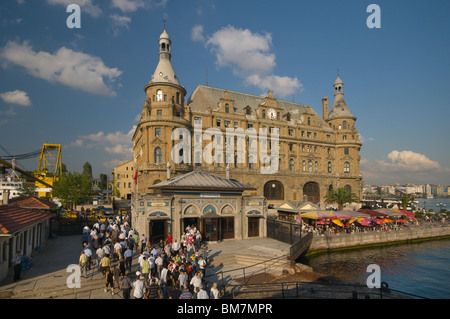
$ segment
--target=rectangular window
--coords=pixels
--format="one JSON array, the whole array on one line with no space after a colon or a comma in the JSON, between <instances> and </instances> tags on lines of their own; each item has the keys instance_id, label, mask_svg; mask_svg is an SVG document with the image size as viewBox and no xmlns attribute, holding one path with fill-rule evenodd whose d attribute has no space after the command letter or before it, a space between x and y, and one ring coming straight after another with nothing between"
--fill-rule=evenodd
<instances>
[{"instance_id":1,"label":"rectangular window","mask_svg":"<svg viewBox=\"0 0 450 319\"><path fill-rule=\"evenodd\" d=\"M161 128L155 128L155 137L160 137L161 135Z\"/></svg>"},{"instance_id":2,"label":"rectangular window","mask_svg":"<svg viewBox=\"0 0 450 319\"><path fill-rule=\"evenodd\" d=\"M221 126L221 120L216 120L216 126L219 127Z\"/></svg>"},{"instance_id":3,"label":"rectangular window","mask_svg":"<svg viewBox=\"0 0 450 319\"><path fill-rule=\"evenodd\" d=\"M294 133L293 129L288 129L288 134L289 136L293 136L294 134Z\"/></svg>"},{"instance_id":4,"label":"rectangular window","mask_svg":"<svg viewBox=\"0 0 450 319\"><path fill-rule=\"evenodd\" d=\"M162 116L162 110L157 110L157 116Z\"/></svg>"},{"instance_id":5,"label":"rectangular window","mask_svg":"<svg viewBox=\"0 0 450 319\"><path fill-rule=\"evenodd\" d=\"M201 124L202 120L202 118L200 117L194 117L194 124Z\"/></svg>"}]
</instances>

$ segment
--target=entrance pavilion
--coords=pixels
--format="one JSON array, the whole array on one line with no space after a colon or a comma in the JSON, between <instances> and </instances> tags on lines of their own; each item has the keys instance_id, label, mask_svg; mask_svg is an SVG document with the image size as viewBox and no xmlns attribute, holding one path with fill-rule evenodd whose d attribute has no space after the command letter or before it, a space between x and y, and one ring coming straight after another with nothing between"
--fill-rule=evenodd
<instances>
[{"instance_id":1,"label":"entrance pavilion","mask_svg":"<svg viewBox=\"0 0 450 319\"><path fill-rule=\"evenodd\" d=\"M147 236L150 242L154 243L166 238L169 233L178 241L188 225L194 225L201 231L203 238L209 241L219 241L229 239L245 239L251 237L266 237L267 231L266 224L267 216L266 199L262 196L242 195L246 191L256 190L255 188L229 179L213 175L203 171L195 171L166 180L148 188L156 193L142 195L136 200L132 223L139 233Z\"/></svg>"}]
</instances>

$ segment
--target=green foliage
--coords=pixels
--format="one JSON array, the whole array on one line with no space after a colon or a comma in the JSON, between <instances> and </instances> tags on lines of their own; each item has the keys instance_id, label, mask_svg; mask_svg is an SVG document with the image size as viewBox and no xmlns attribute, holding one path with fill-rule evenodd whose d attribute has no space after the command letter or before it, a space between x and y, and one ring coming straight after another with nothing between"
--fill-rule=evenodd
<instances>
[{"instance_id":1,"label":"green foliage","mask_svg":"<svg viewBox=\"0 0 450 319\"><path fill-rule=\"evenodd\" d=\"M67 172L62 174L59 181L55 183L53 191L53 196L59 199L64 206L71 205L79 205L91 200L92 200L93 193L91 185L91 179L85 174Z\"/></svg>"},{"instance_id":2,"label":"green foliage","mask_svg":"<svg viewBox=\"0 0 450 319\"><path fill-rule=\"evenodd\" d=\"M81 174L85 175L91 179L93 178L92 171L92 167L90 163L88 162L86 162L83 166L83 173Z\"/></svg>"},{"instance_id":3,"label":"green foliage","mask_svg":"<svg viewBox=\"0 0 450 319\"><path fill-rule=\"evenodd\" d=\"M100 189L105 190L107 189L107 179L108 179L106 174L100 174L100 178L99 178L100 180L99 185L98 185Z\"/></svg>"},{"instance_id":4,"label":"green foliage","mask_svg":"<svg viewBox=\"0 0 450 319\"><path fill-rule=\"evenodd\" d=\"M338 204L338 210L342 210L344 206L344 204L349 203L358 202L360 201L359 197L355 194L349 191L344 187L340 188L336 189L338 190L330 190L326 195L325 200L329 202L336 203Z\"/></svg>"},{"instance_id":5,"label":"green foliage","mask_svg":"<svg viewBox=\"0 0 450 319\"><path fill-rule=\"evenodd\" d=\"M414 197L408 194L402 194L399 199L401 205L404 211L405 210L406 210L407 205L408 206L414 201Z\"/></svg>"}]
</instances>

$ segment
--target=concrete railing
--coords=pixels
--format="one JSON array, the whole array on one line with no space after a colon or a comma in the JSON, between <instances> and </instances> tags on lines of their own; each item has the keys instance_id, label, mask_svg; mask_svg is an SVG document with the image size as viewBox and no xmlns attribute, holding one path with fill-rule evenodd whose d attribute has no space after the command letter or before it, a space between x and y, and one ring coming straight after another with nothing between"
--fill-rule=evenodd
<instances>
[{"instance_id":1,"label":"concrete railing","mask_svg":"<svg viewBox=\"0 0 450 319\"><path fill-rule=\"evenodd\" d=\"M385 244L392 243L411 242L417 240L444 237L450 236L450 226L445 226L430 227L417 227L406 229L387 231L372 231L349 234L345 233L321 235L315 235L312 242L308 253L320 251L347 248Z\"/></svg>"}]
</instances>

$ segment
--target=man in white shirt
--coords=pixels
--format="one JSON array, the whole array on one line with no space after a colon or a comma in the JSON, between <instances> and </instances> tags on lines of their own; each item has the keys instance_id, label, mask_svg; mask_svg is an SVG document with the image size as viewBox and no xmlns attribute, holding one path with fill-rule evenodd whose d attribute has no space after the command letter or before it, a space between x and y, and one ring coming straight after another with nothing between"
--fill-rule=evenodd
<instances>
[{"instance_id":1,"label":"man in white shirt","mask_svg":"<svg viewBox=\"0 0 450 319\"><path fill-rule=\"evenodd\" d=\"M143 298L145 293L145 289L144 276L140 276L138 280L134 281L133 284L134 290L133 295L135 299L141 299Z\"/></svg>"},{"instance_id":2,"label":"man in white shirt","mask_svg":"<svg viewBox=\"0 0 450 319\"><path fill-rule=\"evenodd\" d=\"M143 233L140 239L141 247L141 253L143 252L146 246L147 242L147 238Z\"/></svg>"},{"instance_id":3,"label":"man in white shirt","mask_svg":"<svg viewBox=\"0 0 450 319\"><path fill-rule=\"evenodd\" d=\"M173 255L174 255L178 254L180 247L180 246L179 242L175 239L173 243L172 244Z\"/></svg>"},{"instance_id":4,"label":"man in white shirt","mask_svg":"<svg viewBox=\"0 0 450 319\"><path fill-rule=\"evenodd\" d=\"M192 284L194 293L200 292L199 291L202 286L201 273L199 272L191 279L190 284L191 286Z\"/></svg>"}]
</instances>

